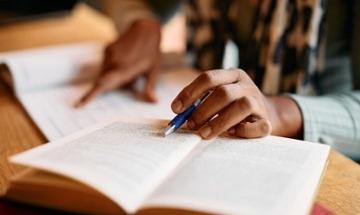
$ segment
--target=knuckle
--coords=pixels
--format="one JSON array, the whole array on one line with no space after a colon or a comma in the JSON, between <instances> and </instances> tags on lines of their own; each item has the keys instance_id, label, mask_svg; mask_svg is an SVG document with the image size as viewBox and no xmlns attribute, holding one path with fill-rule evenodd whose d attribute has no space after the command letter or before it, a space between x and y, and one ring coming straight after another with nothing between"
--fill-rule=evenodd
<instances>
[{"instance_id":1,"label":"knuckle","mask_svg":"<svg viewBox=\"0 0 360 215\"><path fill-rule=\"evenodd\" d=\"M242 99L238 99L235 101L235 105L238 106L235 108L242 110L246 110L248 109L248 105L250 105L245 100L243 97Z\"/></svg>"},{"instance_id":2,"label":"knuckle","mask_svg":"<svg viewBox=\"0 0 360 215\"><path fill-rule=\"evenodd\" d=\"M249 96L245 96L243 99L243 103L246 108L251 109L252 109L253 105L253 103L250 97Z\"/></svg>"},{"instance_id":3,"label":"knuckle","mask_svg":"<svg viewBox=\"0 0 360 215\"><path fill-rule=\"evenodd\" d=\"M238 75L243 75L247 73L243 70L241 69L234 69L240 74Z\"/></svg>"},{"instance_id":4,"label":"knuckle","mask_svg":"<svg viewBox=\"0 0 360 215\"><path fill-rule=\"evenodd\" d=\"M220 99L221 98L227 100L232 100L233 98L232 93L229 86L225 85L223 86L221 86L216 89L216 93Z\"/></svg>"},{"instance_id":5,"label":"knuckle","mask_svg":"<svg viewBox=\"0 0 360 215\"><path fill-rule=\"evenodd\" d=\"M186 101L192 99L192 93L190 89L188 88L190 87L185 87L183 91L182 91L180 95L180 99L183 101Z\"/></svg>"},{"instance_id":6,"label":"knuckle","mask_svg":"<svg viewBox=\"0 0 360 215\"><path fill-rule=\"evenodd\" d=\"M241 69L238 69L239 76L239 80L242 80L246 78L249 78L248 74L246 74L248 73Z\"/></svg>"},{"instance_id":7,"label":"knuckle","mask_svg":"<svg viewBox=\"0 0 360 215\"><path fill-rule=\"evenodd\" d=\"M212 70L208 71L207 71L203 73L200 77L200 79L204 82L208 84L210 84L214 83L216 76L216 72Z\"/></svg>"},{"instance_id":8,"label":"knuckle","mask_svg":"<svg viewBox=\"0 0 360 215\"><path fill-rule=\"evenodd\" d=\"M254 97L250 96L244 96L240 101L238 104L240 104L241 108L244 108L252 111L253 112L257 112L257 106L256 99Z\"/></svg>"}]
</instances>

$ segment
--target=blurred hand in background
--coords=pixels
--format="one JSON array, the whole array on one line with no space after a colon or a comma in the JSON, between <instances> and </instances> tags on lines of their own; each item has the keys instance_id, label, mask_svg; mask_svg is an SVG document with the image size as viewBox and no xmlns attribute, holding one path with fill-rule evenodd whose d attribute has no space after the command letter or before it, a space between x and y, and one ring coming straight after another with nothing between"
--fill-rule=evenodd
<instances>
[{"instance_id":1,"label":"blurred hand in background","mask_svg":"<svg viewBox=\"0 0 360 215\"><path fill-rule=\"evenodd\" d=\"M134 22L125 33L121 35L113 42L106 47L102 64L101 72L90 90L86 92L84 96L80 99L76 105L77 108L85 105L97 96L103 93L126 86L132 85L139 78L145 78L145 83L143 89L144 100L151 102L156 102L157 98L155 88L158 77L160 61L160 51L161 29L160 23L153 19L141 19Z\"/></svg>"}]
</instances>

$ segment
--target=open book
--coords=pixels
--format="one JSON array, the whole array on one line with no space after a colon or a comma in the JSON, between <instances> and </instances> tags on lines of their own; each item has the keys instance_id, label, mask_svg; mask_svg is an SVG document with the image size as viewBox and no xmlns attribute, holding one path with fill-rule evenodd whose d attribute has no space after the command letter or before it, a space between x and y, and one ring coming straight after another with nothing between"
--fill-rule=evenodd
<instances>
[{"instance_id":1,"label":"open book","mask_svg":"<svg viewBox=\"0 0 360 215\"><path fill-rule=\"evenodd\" d=\"M11 162L31 167L29 171L13 178L6 197L13 200L65 210L88 213L144 213L163 209L226 214L309 214L323 172L326 168L329 146L273 136L257 139L233 139L222 137L209 141L202 141L198 136L184 130L165 137L161 136L167 122L160 120L143 120L139 121L115 120L97 126L91 127L57 141L56 144L46 144L26 152L21 153L10 158Z\"/></svg>"},{"instance_id":2,"label":"open book","mask_svg":"<svg viewBox=\"0 0 360 215\"><path fill-rule=\"evenodd\" d=\"M186 69L177 69L174 71L164 71L160 78L157 90L159 100L157 104L150 104L134 97L138 95L125 91L114 91L99 97L85 107L80 109L75 109L74 104L85 92L91 85L98 74L102 56L103 49L103 45L98 43L81 43L77 44L72 44L5 53L0 53L0 76L13 87L18 98L26 110L48 140L54 140L72 133L88 126L119 115L142 117L161 118L171 118L175 115L171 112L170 103L171 101L184 86L192 81L197 76L196 72ZM137 83L140 87L141 83Z\"/></svg>"}]
</instances>

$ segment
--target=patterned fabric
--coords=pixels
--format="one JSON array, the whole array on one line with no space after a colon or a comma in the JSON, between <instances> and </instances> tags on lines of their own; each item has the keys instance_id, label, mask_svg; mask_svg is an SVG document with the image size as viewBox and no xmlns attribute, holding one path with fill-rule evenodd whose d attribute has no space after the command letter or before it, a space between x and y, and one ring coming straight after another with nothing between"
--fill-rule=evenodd
<instances>
[{"instance_id":1,"label":"patterned fabric","mask_svg":"<svg viewBox=\"0 0 360 215\"><path fill-rule=\"evenodd\" d=\"M240 53L239 67L244 69L249 74L264 93L274 95L285 92L291 92L301 94L317 94L317 76L323 71L324 47L323 33L324 29L324 14L325 0L263 0L255 7L255 16L253 20L253 33L246 46L240 43L241 34L236 27L236 23L241 22L237 13L237 8L241 7L245 0L189 0L186 7L188 22L189 41L188 48L194 55L194 66L201 70L208 70L222 67L225 43L230 39L238 45Z\"/></svg>"},{"instance_id":2,"label":"patterned fabric","mask_svg":"<svg viewBox=\"0 0 360 215\"><path fill-rule=\"evenodd\" d=\"M304 129L304 140L326 144L343 153L356 161L360 162L360 91L355 91L351 93L338 93L325 96L310 96L288 95L297 102L302 112Z\"/></svg>"},{"instance_id":3,"label":"patterned fabric","mask_svg":"<svg viewBox=\"0 0 360 215\"><path fill-rule=\"evenodd\" d=\"M325 96L303 96L287 94L295 100L299 106L303 117L304 135L305 140L327 144L356 160L360 161L360 25L353 23L360 23L360 0L329 0L327 8L326 51L326 61L324 72L314 72L313 78L309 78L318 89L318 93ZM189 44L195 51L197 67L204 68L221 67L222 53L226 39L231 38L238 46L241 51L240 59L244 58L247 49L246 44L250 41L253 30L256 25L251 17L257 17L255 12L260 10L250 4L250 0L233 0L230 8L228 0L218 0L215 6L221 8L222 13L208 13L209 9L199 9L207 6L211 0L199 0L199 4L191 0L187 6L189 17L189 26L193 31L188 35L192 38L196 36L194 43ZM124 24L128 25L130 21L127 17L145 18L152 16L147 9L148 0L118 0L113 3L118 4L116 16L117 25ZM201 49L203 43L214 43L215 49L208 45ZM214 30L215 29L223 29L224 35ZM182 0L167 0L177 4ZM245 60L240 60L240 66L245 65ZM223 21L218 19L219 15L227 19ZM202 52L206 55L211 57L202 57ZM161 4L164 0L152 0L157 1ZM143 6L133 7L134 4ZM196 7L196 14L192 7ZM201 3L201 7L196 6ZM219 54L215 50L220 50ZM307 2L302 0L297 1Z\"/></svg>"}]
</instances>

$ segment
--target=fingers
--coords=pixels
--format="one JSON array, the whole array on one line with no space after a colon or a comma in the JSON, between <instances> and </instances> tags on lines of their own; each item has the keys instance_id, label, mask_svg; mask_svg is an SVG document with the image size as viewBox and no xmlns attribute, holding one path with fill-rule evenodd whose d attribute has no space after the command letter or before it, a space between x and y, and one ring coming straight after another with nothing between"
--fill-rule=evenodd
<instances>
[{"instance_id":1,"label":"fingers","mask_svg":"<svg viewBox=\"0 0 360 215\"><path fill-rule=\"evenodd\" d=\"M257 87L244 71L240 70L213 70L207 72L200 76L188 86L183 89L172 103L172 110L177 113L183 111L197 99L203 96L206 92L213 91L194 112L188 121L188 127L191 129L196 129L200 127L199 132L200 136L204 139L211 139L230 129L228 132L240 137L251 138L260 137L268 135L272 130L270 122L267 118L268 109L264 100L265 98Z\"/></svg>"},{"instance_id":2,"label":"fingers","mask_svg":"<svg viewBox=\"0 0 360 215\"><path fill-rule=\"evenodd\" d=\"M98 79L90 90L85 93L75 105L76 108L82 107L98 96L108 91L112 90L121 86L131 81L132 77L133 79L132 71L129 71L121 72L117 70L113 70L108 72L104 74Z\"/></svg>"},{"instance_id":3,"label":"fingers","mask_svg":"<svg viewBox=\"0 0 360 215\"><path fill-rule=\"evenodd\" d=\"M75 105L76 109L84 106L101 94L109 90L116 88L117 85L119 81L119 77L118 76L117 71L112 71L105 74L97 80L90 90L87 91L80 99Z\"/></svg>"},{"instance_id":4,"label":"fingers","mask_svg":"<svg viewBox=\"0 0 360 215\"><path fill-rule=\"evenodd\" d=\"M241 70L234 69L232 70L214 70L208 71L204 73L194 80L191 84L184 88L174 100L171 105L172 109L175 113L179 113L183 111L187 108L193 103L200 97L208 91L220 85L224 85L233 83L238 81L241 79L243 71Z\"/></svg>"},{"instance_id":5,"label":"fingers","mask_svg":"<svg viewBox=\"0 0 360 215\"><path fill-rule=\"evenodd\" d=\"M237 123L242 121L246 118L251 115L260 115L259 106L254 97L244 97L235 101L227 107L222 110L218 115L218 116L211 120L199 130L200 136L204 139L210 139L215 137L237 124Z\"/></svg>"},{"instance_id":6,"label":"fingers","mask_svg":"<svg viewBox=\"0 0 360 215\"><path fill-rule=\"evenodd\" d=\"M149 72L145 74L145 78L144 95L145 99L150 102L157 102L156 89L156 83L158 79L159 71L159 62L155 64L155 66Z\"/></svg>"},{"instance_id":7,"label":"fingers","mask_svg":"<svg viewBox=\"0 0 360 215\"><path fill-rule=\"evenodd\" d=\"M243 91L240 84L231 84L227 85L224 85L216 88L207 98L196 110L188 121L188 127L191 129L195 129L201 126L210 119L214 116L221 110L227 106L235 100L243 96Z\"/></svg>"},{"instance_id":8,"label":"fingers","mask_svg":"<svg viewBox=\"0 0 360 215\"><path fill-rule=\"evenodd\" d=\"M92 89L85 93L85 94L75 105L75 107L82 107L97 96L105 92L115 89L124 85L128 83L143 73L149 66L149 61L142 61L131 67L124 68L120 68L104 72L96 82ZM151 89L151 85L149 88Z\"/></svg>"},{"instance_id":9,"label":"fingers","mask_svg":"<svg viewBox=\"0 0 360 215\"><path fill-rule=\"evenodd\" d=\"M102 62L102 73L106 73L106 72L115 68L118 63L118 60L114 57L117 57L116 50L116 41L115 41L106 46L106 47L104 50L104 54Z\"/></svg>"},{"instance_id":10,"label":"fingers","mask_svg":"<svg viewBox=\"0 0 360 215\"><path fill-rule=\"evenodd\" d=\"M80 108L84 106L90 102L92 100L100 94L101 94L102 90L101 90L100 86L99 86L95 84L87 93L80 98L80 100L75 103L74 107L76 108Z\"/></svg>"},{"instance_id":11,"label":"fingers","mask_svg":"<svg viewBox=\"0 0 360 215\"><path fill-rule=\"evenodd\" d=\"M74 106L75 108L79 108L84 106L99 95L104 91L103 81L98 80L95 83L75 104ZM113 73L109 72L113 66L111 59L112 54L114 51L115 42L113 42L106 46L104 50L104 58L102 62L102 67L100 75L100 80L107 73L111 74Z\"/></svg>"},{"instance_id":12,"label":"fingers","mask_svg":"<svg viewBox=\"0 0 360 215\"><path fill-rule=\"evenodd\" d=\"M270 121L263 118L260 118L252 122L242 122L237 125L229 130L229 134L235 136L243 138L257 138L266 136L270 134L272 130L272 127Z\"/></svg>"}]
</instances>

